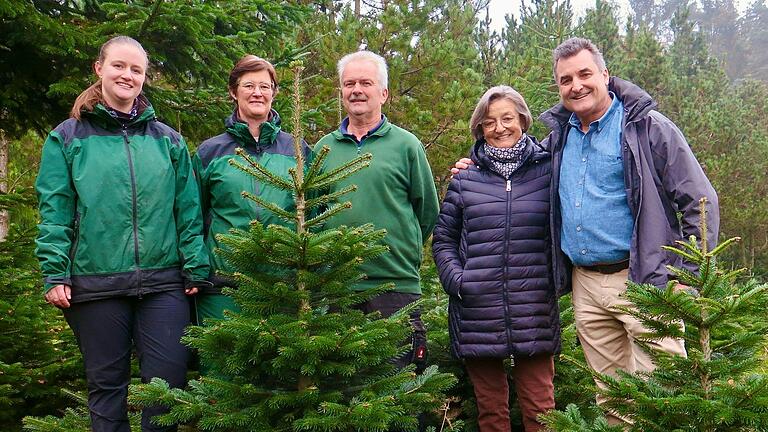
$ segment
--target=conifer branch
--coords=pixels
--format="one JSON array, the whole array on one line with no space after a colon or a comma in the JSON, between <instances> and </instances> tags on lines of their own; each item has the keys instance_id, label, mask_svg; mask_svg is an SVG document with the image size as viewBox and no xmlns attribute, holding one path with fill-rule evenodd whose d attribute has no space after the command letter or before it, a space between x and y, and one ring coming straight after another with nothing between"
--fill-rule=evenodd
<instances>
[{"instance_id":1,"label":"conifer branch","mask_svg":"<svg viewBox=\"0 0 768 432\"><path fill-rule=\"evenodd\" d=\"M308 227L315 226L329 219L344 210L351 208L351 202L346 202L339 205L334 206L330 208L326 211L319 215L307 221L305 224Z\"/></svg>"},{"instance_id":2,"label":"conifer branch","mask_svg":"<svg viewBox=\"0 0 768 432\"><path fill-rule=\"evenodd\" d=\"M346 194L357 190L357 185L349 185L337 191L323 195L313 199L307 200L306 204L307 208L313 208L324 204L329 205L338 202L339 198Z\"/></svg>"},{"instance_id":3,"label":"conifer branch","mask_svg":"<svg viewBox=\"0 0 768 432\"><path fill-rule=\"evenodd\" d=\"M294 109L292 118L293 124L293 136L294 156L296 160L296 169L289 173L293 178L296 189L295 198L297 229L297 233L301 234L305 232L305 205L304 178L305 160L301 124L301 75L304 69L303 65L299 60L291 63L294 72L293 93ZM308 310L310 305L306 305Z\"/></svg>"},{"instance_id":4,"label":"conifer branch","mask_svg":"<svg viewBox=\"0 0 768 432\"><path fill-rule=\"evenodd\" d=\"M230 159L229 162L232 166L252 176L261 181L272 185L283 190L293 190L294 188L292 183L266 169L257 162L253 160L245 150L241 148L237 148L235 151L237 155L243 157L250 166L246 166L242 164L234 159Z\"/></svg>"},{"instance_id":5,"label":"conifer branch","mask_svg":"<svg viewBox=\"0 0 768 432\"><path fill-rule=\"evenodd\" d=\"M317 176L317 179L306 189L310 190L323 188L335 183L348 177L352 174L370 165L372 157L371 153L366 153L358 157L347 162L332 170Z\"/></svg>"},{"instance_id":6,"label":"conifer branch","mask_svg":"<svg viewBox=\"0 0 768 432\"><path fill-rule=\"evenodd\" d=\"M256 202L260 206L270 211L279 217L286 220L291 221L295 221L295 216L294 214L283 209L279 206L258 196L246 191L240 192L243 197Z\"/></svg>"},{"instance_id":7,"label":"conifer branch","mask_svg":"<svg viewBox=\"0 0 768 432\"><path fill-rule=\"evenodd\" d=\"M707 224L707 212L706 208L707 198L702 196L699 201L700 217L700 224L701 246L701 250L702 254L706 256L709 252L708 247Z\"/></svg>"},{"instance_id":8,"label":"conifer branch","mask_svg":"<svg viewBox=\"0 0 768 432\"><path fill-rule=\"evenodd\" d=\"M137 34L139 40L144 40L145 33L154 19L159 15L160 7L164 0L155 0L155 4L153 6L149 16L145 19L140 28Z\"/></svg>"},{"instance_id":9,"label":"conifer branch","mask_svg":"<svg viewBox=\"0 0 768 432\"><path fill-rule=\"evenodd\" d=\"M314 158L311 163L305 175L305 178L307 182L304 186L308 188L314 183L315 179L321 171L325 160L331 149L325 144L321 149L315 152Z\"/></svg>"},{"instance_id":10,"label":"conifer branch","mask_svg":"<svg viewBox=\"0 0 768 432\"><path fill-rule=\"evenodd\" d=\"M303 67L300 61L290 63L294 73L293 92L294 109L292 119L294 131L294 156L296 160L296 166L294 170L289 172L294 181L295 188L294 199L295 204L296 232L301 236L306 232L305 216L304 167L304 153L302 145L301 126L301 105L300 86ZM299 304L298 316L300 320L304 315L311 314L311 306L308 299L309 295L305 295L306 287L304 281L296 280L296 288L302 297ZM300 392L306 391L314 386L312 379L303 373L299 371L298 388ZM307 250L306 239L304 243L298 250L303 263ZM305 264L298 267L297 271L302 271Z\"/></svg>"}]
</instances>

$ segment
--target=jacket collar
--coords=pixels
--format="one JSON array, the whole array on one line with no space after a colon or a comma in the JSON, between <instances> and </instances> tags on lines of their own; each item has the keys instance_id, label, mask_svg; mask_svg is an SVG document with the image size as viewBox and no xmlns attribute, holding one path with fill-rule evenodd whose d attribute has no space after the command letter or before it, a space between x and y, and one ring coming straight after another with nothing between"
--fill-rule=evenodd
<instances>
[{"instance_id":1,"label":"jacket collar","mask_svg":"<svg viewBox=\"0 0 768 432\"><path fill-rule=\"evenodd\" d=\"M387 134L392 126L385 115L382 114L382 121L374 131L369 133L366 137L379 136L383 136ZM349 136L342 133L341 127L332 132L332 134L336 140L343 140Z\"/></svg>"},{"instance_id":2,"label":"jacket collar","mask_svg":"<svg viewBox=\"0 0 768 432\"><path fill-rule=\"evenodd\" d=\"M281 130L281 119L278 113L273 109L271 110L267 121L260 125L258 142L255 141L246 123L240 120L237 114L236 108L231 115L225 121L226 131L235 138L238 144L243 146L258 147L265 147L271 145L275 140Z\"/></svg>"},{"instance_id":3,"label":"jacket collar","mask_svg":"<svg viewBox=\"0 0 768 432\"><path fill-rule=\"evenodd\" d=\"M100 103L96 105L92 111L82 110L83 116L87 118L99 126L109 130L117 129L125 127L131 128L156 118L154 109L146 97L142 93L138 97L137 116L131 120L125 123L122 122L111 114L104 104Z\"/></svg>"},{"instance_id":4,"label":"jacket collar","mask_svg":"<svg viewBox=\"0 0 768 432\"><path fill-rule=\"evenodd\" d=\"M624 105L626 124L639 120L647 115L651 110L655 109L657 105L650 95L638 86L630 82L617 77L610 77L609 81L608 90L614 93ZM572 113L565 108L561 102L541 114L539 118L546 125L551 129L561 128L567 125Z\"/></svg>"}]
</instances>

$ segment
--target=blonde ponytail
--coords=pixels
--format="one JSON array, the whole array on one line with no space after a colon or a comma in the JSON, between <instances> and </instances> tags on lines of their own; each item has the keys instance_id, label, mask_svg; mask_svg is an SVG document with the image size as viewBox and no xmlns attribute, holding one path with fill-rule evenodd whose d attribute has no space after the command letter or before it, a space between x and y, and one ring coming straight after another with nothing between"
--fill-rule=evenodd
<instances>
[{"instance_id":1,"label":"blonde ponytail","mask_svg":"<svg viewBox=\"0 0 768 432\"><path fill-rule=\"evenodd\" d=\"M70 116L78 120L81 120L81 113L83 110L92 111L96 105L102 101L102 83L100 78L95 83L90 86L77 97L70 112Z\"/></svg>"}]
</instances>

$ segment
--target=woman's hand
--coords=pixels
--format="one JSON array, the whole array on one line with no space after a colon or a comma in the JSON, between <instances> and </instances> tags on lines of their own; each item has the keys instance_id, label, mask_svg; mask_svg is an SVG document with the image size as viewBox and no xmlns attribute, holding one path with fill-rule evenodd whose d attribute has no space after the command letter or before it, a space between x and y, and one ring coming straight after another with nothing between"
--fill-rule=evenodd
<instances>
[{"instance_id":1,"label":"woman's hand","mask_svg":"<svg viewBox=\"0 0 768 432\"><path fill-rule=\"evenodd\" d=\"M188 287L190 288L185 288L185 294L189 296L196 295L199 291L197 287Z\"/></svg>"},{"instance_id":2,"label":"woman's hand","mask_svg":"<svg viewBox=\"0 0 768 432\"><path fill-rule=\"evenodd\" d=\"M71 288L67 285L61 284L55 286L51 289L45 294L45 298L47 302L57 307L62 308L69 308L70 304L69 300L71 300Z\"/></svg>"},{"instance_id":3,"label":"woman's hand","mask_svg":"<svg viewBox=\"0 0 768 432\"><path fill-rule=\"evenodd\" d=\"M451 168L451 172L453 175L458 174L461 170L466 169L471 165L473 164L472 160L468 158L461 158L460 160L455 163L454 167Z\"/></svg>"}]
</instances>

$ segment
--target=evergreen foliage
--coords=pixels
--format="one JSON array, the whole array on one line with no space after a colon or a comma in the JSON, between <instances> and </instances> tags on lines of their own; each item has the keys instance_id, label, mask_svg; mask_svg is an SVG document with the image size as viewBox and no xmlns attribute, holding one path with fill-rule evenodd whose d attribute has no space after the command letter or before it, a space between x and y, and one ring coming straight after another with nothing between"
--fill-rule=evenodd
<instances>
[{"instance_id":1,"label":"evergreen foliage","mask_svg":"<svg viewBox=\"0 0 768 432\"><path fill-rule=\"evenodd\" d=\"M87 405L87 395L66 390L62 390L62 393L69 399L78 405L75 407L69 407L64 410L61 417L50 415L43 417L28 417L24 418L24 430L32 432L62 432L85 431L90 430L90 422L89 411ZM133 430L140 430L141 416L139 411L129 411L129 421Z\"/></svg>"},{"instance_id":2,"label":"evergreen foliage","mask_svg":"<svg viewBox=\"0 0 768 432\"><path fill-rule=\"evenodd\" d=\"M229 115L230 105L225 92L228 73L235 61L244 54L253 53L269 58L279 64L295 57L300 50L293 45L293 37L310 10L299 2L273 2L268 0L186 1L143 0L127 2L118 0L60 1L38 0L8 0L0 3L0 76L5 86L0 94L0 127L14 137L22 136L29 128L43 135L68 116L72 101L85 88L93 82L92 64L98 55L98 46L118 33L136 38L148 52L150 59L149 78L143 87L161 118L184 134L188 141L196 142L220 132L222 119Z\"/></svg>"},{"instance_id":3,"label":"evergreen foliage","mask_svg":"<svg viewBox=\"0 0 768 432\"><path fill-rule=\"evenodd\" d=\"M617 378L592 372L607 388L598 391L608 399L605 408L632 422L628 431L755 431L768 429L768 375L761 371L762 353L766 345L765 335L768 325L764 312L768 304L768 284L760 284L753 280L738 283L737 278L743 270L724 270L717 257L738 239L732 237L710 251L705 239L700 245L695 237L676 246L666 248L698 267L698 274L682 268L670 267L677 280L670 281L665 289L629 282L626 296L636 307L622 310L640 320L649 331L638 343L651 355L657 370L632 374L620 370ZM574 407L564 412L555 412L547 416L547 424L555 431L571 431L584 430L584 421ZM687 358L651 350L645 342L669 337L683 338L687 349ZM706 232L706 226L701 226L701 232Z\"/></svg>"},{"instance_id":4,"label":"evergreen foliage","mask_svg":"<svg viewBox=\"0 0 768 432\"><path fill-rule=\"evenodd\" d=\"M3 430L13 431L21 429L21 418L26 415L43 415L66 404L60 392L62 388L76 388L83 385L82 381L78 380L80 363L76 344L59 312L44 301L34 251L35 225L28 219L36 202L23 169L19 164L23 159L20 149L21 142L14 141L11 147L13 156L10 165L8 182L10 186L8 193L0 193L0 209L7 209L10 213L11 224L9 234L5 241L0 241L0 284L3 288L0 294L0 422Z\"/></svg>"},{"instance_id":5,"label":"evergreen foliage","mask_svg":"<svg viewBox=\"0 0 768 432\"><path fill-rule=\"evenodd\" d=\"M646 89L659 103L659 109L680 127L719 194L723 236L743 235L743 240L721 252L719 262L735 261L763 281L768 273L768 150L768 89L766 82L766 2L754 0L733 26L743 44L723 43L733 19L728 1L630 0L633 11L622 33L614 4L603 1L576 23L570 1L538 0L523 3L518 17L508 16L500 35L490 28L484 11L489 0L451 1L366 0L358 11L343 0L269 2L239 0L225 1L89 0L83 1L7 0L0 3L0 125L12 138L25 137L12 143L12 178L35 172L41 138L28 132L43 134L66 117L74 96L92 81L91 65L99 45L117 32L139 38L151 56L150 78L145 87L160 116L195 143L221 131L221 120L230 112L225 81L233 62L244 53L254 53L274 62L286 88L291 76L281 73L290 60L308 50L306 84L310 109L301 113L310 143L337 126L343 115L335 66L340 56L364 46L383 55L390 64L390 99L384 109L392 121L405 127L430 144L428 155L438 182L447 185L447 166L466 153L471 143L467 124L474 104L487 86L512 84L526 99L534 117L559 101L552 79L551 49L570 36L591 36L606 55L611 74L628 79ZM12 238L0 255L0 281L5 288L0 297L0 363L0 426L14 431L20 416L56 414L63 404L58 388L84 388L82 381L70 382L77 362L76 343L57 312L43 303L32 251L35 213L27 179L15 185L11 194L0 195L0 206L11 207ZM454 425L460 418L471 431L475 408L471 387L460 363L450 359L443 289L428 280L435 268L426 262L423 313L429 331L430 361L458 376L461 384L452 388L437 424ZM602 430L593 414L591 375L563 360L556 362L556 401L559 409L574 402L585 420L572 430ZM272 233L263 226L264 234L236 247L257 247L263 252L290 258L289 247L300 238L290 232ZM253 281L251 295L259 313L270 308L257 293L276 296L287 305L296 294L282 285L270 291ZM563 353L570 358L581 354L562 299ZM247 356L226 358L214 354L205 359L232 373ZM285 120L293 111L288 92L277 93L274 106ZM731 50L736 67L725 67L712 53L715 45ZM335 246L354 247L352 235L333 234ZM79 425L87 425L87 412L77 409L66 411L65 419L84 415ZM548 131L535 120L530 133L543 139ZM213 353L220 340L195 339ZM41 427L58 427L59 418L48 416ZM61 360L41 369L51 352ZM271 274L272 280L281 280L284 274Z\"/></svg>"},{"instance_id":6,"label":"evergreen foliage","mask_svg":"<svg viewBox=\"0 0 768 432\"><path fill-rule=\"evenodd\" d=\"M339 196L322 193L326 187L369 165L371 156L367 153L332 171L321 171L328 149L324 147L305 169L297 114L294 118L296 168L291 169L289 179L269 174L243 151L248 166L236 165L262 182L294 192L296 211L276 213L290 222L290 228L253 222L249 231L222 235L224 257L234 266L239 288L229 292L243 312L228 312L226 319L209 321L205 327L192 327L184 342L197 349L210 374L190 383L188 390L170 389L164 381L155 378L150 384L133 387L131 400L142 407L159 403L171 407L170 413L155 418L159 424L192 423L204 431L354 431L417 430L417 414L441 407L444 391L455 383L453 375L441 373L433 365L417 377L412 366L396 371L392 360L410 349L404 343L410 331L408 308L385 320L377 314L365 315L352 306L391 288L385 284L367 292L353 292L348 287L363 276L357 265L386 251L379 242L386 233L369 225L321 231L321 222L350 206L346 203L338 204ZM299 66L295 67L294 100L299 113ZM245 196L260 205L267 204L251 195Z\"/></svg>"},{"instance_id":7,"label":"evergreen foliage","mask_svg":"<svg viewBox=\"0 0 768 432\"><path fill-rule=\"evenodd\" d=\"M317 125L317 131L310 131L308 141L315 141L329 131L337 127L343 117L336 63L344 55L363 47L383 56L388 63L389 77L389 97L382 110L390 121L414 133L424 144L435 175L447 177L446 173L458 154L465 154L472 142L468 132L468 120L475 103L485 90L478 53L473 37L478 21L477 12L488 0L428 0L417 2L409 0L372 1L370 6L357 15L348 4L340 9L326 9L326 14L315 14L311 33L302 37L300 44L307 43L319 34L324 35L313 50L315 55L307 65L312 85L307 94L309 106L321 106L325 109L323 118Z\"/></svg>"}]
</instances>

